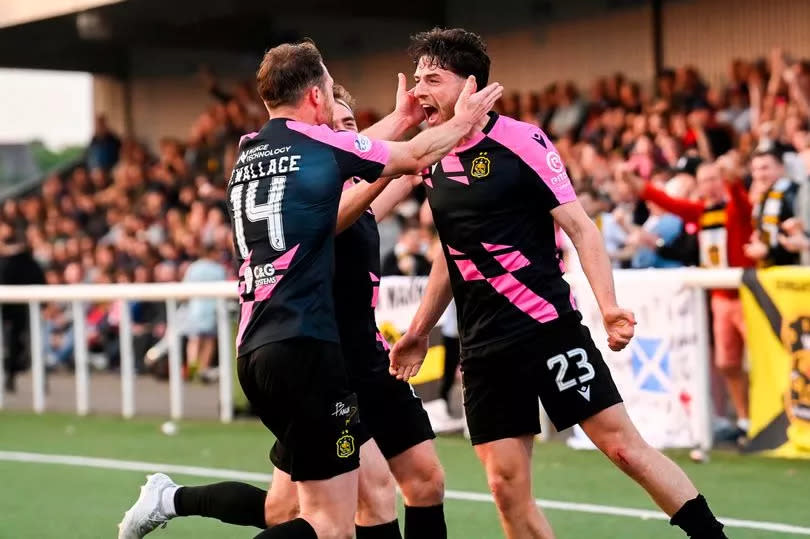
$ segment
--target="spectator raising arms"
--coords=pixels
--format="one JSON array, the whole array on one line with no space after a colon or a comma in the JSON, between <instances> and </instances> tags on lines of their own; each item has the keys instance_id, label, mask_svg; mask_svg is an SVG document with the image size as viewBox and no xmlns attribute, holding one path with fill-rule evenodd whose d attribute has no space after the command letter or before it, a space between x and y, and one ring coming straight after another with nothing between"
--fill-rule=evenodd
<instances>
[{"instance_id":1,"label":"spectator raising arms","mask_svg":"<svg viewBox=\"0 0 810 539\"><path fill-rule=\"evenodd\" d=\"M746 254L751 258L757 260L759 266L785 265L798 264L800 260L800 254L786 249L780 241L780 237L784 236L783 225L790 219L797 217L798 194L800 185L786 176L781 156L777 150L771 149L755 153L751 161L751 168L753 180L751 190L756 202L753 213L755 229L751 237L751 241L745 248Z\"/></svg>"},{"instance_id":2,"label":"spectator raising arms","mask_svg":"<svg viewBox=\"0 0 810 539\"><path fill-rule=\"evenodd\" d=\"M697 180L698 200L671 197L665 191L637 178L631 178L635 188L639 190L642 198L679 216L686 222L696 223L699 229L697 233L701 266L709 268L750 267L754 264L744 253L744 245L751 233L751 217L752 208L746 191L737 175L738 157L735 153L720 157L717 164L702 164L697 169ZM738 429L732 434L735 439L743 439L748 431L748 379L743 367L743 356L745 337L742 308L737 290L711 289L711 307L713 316L714 352L715 365L723 378L735 409Z\"/></svg>"}]
</instances>

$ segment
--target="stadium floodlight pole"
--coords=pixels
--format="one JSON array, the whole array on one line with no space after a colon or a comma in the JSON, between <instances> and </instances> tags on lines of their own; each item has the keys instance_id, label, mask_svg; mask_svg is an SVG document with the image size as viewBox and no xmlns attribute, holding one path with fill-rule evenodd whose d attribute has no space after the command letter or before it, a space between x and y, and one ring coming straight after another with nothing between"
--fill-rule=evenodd
<instances>
[{"instance_id":1,"label":"stadium floodlight pole","mask_svg":"<svg viewBox=\"0 0 810 539\"><path fill-rule=\"evenodd\" d=\"M33 408L36 413L43 413L45 410L45 369L43 352L42 329L42 325L40 303L36 300L29 302L29 327L31 342L32 395L33 401Z\"/></svg>"},{"instance_id":2,"label":"stadium floodlight pole","mask_svg":"<svg viewBox=\"0 0 810 539\"><path fill-rule=\"evenodd\" d=\"M166 337L168 340L168 355L169 377L170 399L170 417L173 419L181 419L183 414L183 400L182 395L183 389L180 329L178 322L177 309L177 300L173 298L169 298L165 301L167 318ZM190 361L198 358L187 358Z\"/></svg>"},{"instance_id":3,"label":"stadium floodlight pole","mask_svg":"<svg viewBox=\"0 0 810 539\"><path fill-rule=\"evenodd\" d=\"M226 298L217 298L216 303L218 348L219 376L220 420L225 423L231 423L233 416L233 396L232 367L234 351L231 334L230 318L228 312Z\"/></svg>"},{"instance_id":4,"label":"stadium floodlight pole","mask_svg":"<svg viewBox=\"0 0 810 539\"><path fill-rule=\"evenodd\" d=\"M84 305L80 300L71 302L74 330L75 383L76 389L76 404L77 414L81 416L87 415L89 411L89 382L88 351L85 321Z\"/></svg>"}]
</instances>

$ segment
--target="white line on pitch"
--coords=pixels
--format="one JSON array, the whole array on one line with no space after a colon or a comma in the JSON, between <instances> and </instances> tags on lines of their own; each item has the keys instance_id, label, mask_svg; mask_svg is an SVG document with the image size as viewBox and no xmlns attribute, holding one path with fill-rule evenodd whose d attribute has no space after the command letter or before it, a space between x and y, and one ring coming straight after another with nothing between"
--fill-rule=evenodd
<instances>
[{"instance_id":1,"label":"white line on pitch","mask_svg":"<svg viewBox=\"0 0 810 539\"><path fill-rule=\"evenodd\" d=\"M651 519L668 521L669 517L665 514L658 511L580 503L565 502L542 499L536 499L536 503L544 509L554 509L575 512L639 518L645 520ZM810 528L780 523L746 520L724 517L718 517L727 527L752 529L783 533L788 533L802 535L810 535ZM446 498L459 500L494 503L492 496L488 494L448 490L444 493Z\"/></svg>"},{"instance_id":2,"label":"white line on pitch","mask_svg":"<svg viewBox=\"0 0 810 539\"><path fill-rule=\"evenodd\" d=\"M259 482L266 483L272 478L272 474L241 471L237 470L134 461L67 455L61 455L8 451L0 451L0 461L5 461L65 465L129 471L173 473L199 477ZM574 512L638 518L642 519L669 520L665 514L657 511L621 507L537 499L537 504L545 509L552 509ZM789 533L810 536L810 528L780 523L756 521L719 517L728 527L753 529L781 533ZM494 498L489 494L451 490L447 490L444 495L448 499L492 503Z\"/></svg>"}]
</instances>

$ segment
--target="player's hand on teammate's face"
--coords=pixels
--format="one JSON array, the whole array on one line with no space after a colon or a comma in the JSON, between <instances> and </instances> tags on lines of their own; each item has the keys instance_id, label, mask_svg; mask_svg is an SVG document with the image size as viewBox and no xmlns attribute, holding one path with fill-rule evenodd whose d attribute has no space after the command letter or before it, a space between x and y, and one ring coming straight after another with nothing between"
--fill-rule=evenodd
<instances>
[{"instance_id":1,"label":"player's hand on teammate's face","mask_svg":"<svg viewBox=\"0 0 810 539\"><path fill-rule=\"evenodd\" d=\"M617 307L604 312L604 324L607 332L609 348L614 351L619 351L626 347L634 335L634 327L636 323L634 315L631 311Z\"/></svg>"},{"instance_id":2,"label":"player's hand on teammate's face","mask_svg":"<svg viewBox=\"0 0 810 539\"><path fill-rule=\"evenodd\" d=\"M474 125L482 119L491 109L497 100L502 96L503 88L500 84L496 82L490 84L482 90L476 92L476 84L475 77L471 75L468 78L455 105L454 110L455 117L472 125Z\"/></svg>"},{"instance_id":3,"label":"player's hand on teammate's face","mask_svg":"<svg viewBox=\"0 0 810 539\"><path fill-rule=\"evenodd\" d=\"M402 73L398 73L398 84L396 98L395 112L403 118L407 120L409 126L414 127L420 124L425 118L424 112L418 101L414 96L413 89L407 90L407 77Z\"/></svg>"},{"instance_id":4,"label":"player's hand on teammate's face","mask_svg":"<svg viewBox=\"0 0 810 539\"><path fill-rule=\"evenodd\" d=\"M426 356L428 347L428 338L415 335L407 332L393 347L389 354L390 362L389 373L398 379L406 381L417 374Z\"/></svg>"}]
</instances>

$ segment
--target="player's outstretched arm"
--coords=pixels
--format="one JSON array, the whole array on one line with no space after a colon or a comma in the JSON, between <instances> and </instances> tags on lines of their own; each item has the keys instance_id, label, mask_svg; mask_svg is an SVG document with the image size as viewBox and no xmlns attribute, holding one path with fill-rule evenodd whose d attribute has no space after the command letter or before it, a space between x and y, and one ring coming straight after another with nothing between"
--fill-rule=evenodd
<instances>
[{"instance_id":1,"label":"player's outstretched arm","mask_svg":"<svg viewBox=\"0 0 810 539\"><path fill-rule=\"evenodd\" d=\"M352 187L343 191L341 195L336 226L336 234L339 234L352 225L369 207L374 200L394 179L392 176L387 178L381 178L376 181L371 183L364 181L358 183Z\"/></svg>"},{"instance_id":2,"label":"player's outstretched arm","mask_svg":"<svg viewBox=\"0 0 810 539\"><path fill-rule=\"evenodd\" d=\"M577 250L581 264L598 303L608 335L608 344L611 350L618 351L624 348L631 340L634 332L635 318L631 311L619 308L617 304L610 260L605 248L602 236L594 223L586 214L579 201L574 200L550 210L553 218L569 237Z\"/></svg>"},{"instance_id":3,"label":"player's outstretched arm","mask_svg":"<svg viewBox=\"0 0 810 539\"><path fill-rule=\"evenodd\" d=\"M420 176L410 175L403 175L398 177L382 178L372 183L362 181L342 193L340 201L336 229L336 234L340 233L352 225L370 206L378 223L389 215L395 207L409 196L415 186L422 181Z\"/></svg>"},{"instance_id":4,"label":"player's outstretched arm","mask_svg":"<svg viewBox=\"0 0 810 539\"><path fill-rule=\"evenodd\" d=\"M425 118L424 112L412 92L407 90L406 76L399 72L395 110L373 125L361 132L370 138L385 140L399 140L410 129L419 125Z\"/></svg>"},{"instance_id":5,"label":"player's outstretched arm","mask_svg":"<svg viewBox=\"0 0 810 539\"><path fill-rule=\"evenodd\" d=\"M424 131L408 142L389 142L390 156L381 176L403 174L417 174L449 153L458 142L478 125L502 94L504 88L498 83L493 83L475 93L475 79L470 75L455 105L455 114L453 118L440 126Z\"/></svg>"},{"instance_id":6,"label":"player's outstretched arm","mask_svg":"<svg viewBox=\"0 0 810 539\"><path fill-rule=\"evenodd\" d=\"M445 256L442 254L434 259L424 296L408 330L394 346L390 352L390 374L401 380L407 380L417 374L425 358L428 348L428 335L438 322L452 298L449 275Z\"/></svg>"},{"instance_id":7,"label":"player's outstretched arm","mask_svg":"<svg viewBox=\"0 0 810 539\"><path fill-rule=\"evenodd\" d=\"M385 190L377 196L371 204L372 210L378 223L387 217L394 209L398 204L408 198L413 191L414 188L422 182L422 177L417 175L402 175L391 182Z\"/></svg>"}]
</instances>

